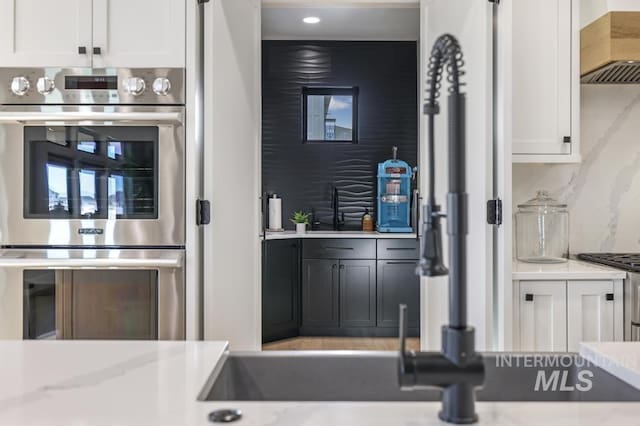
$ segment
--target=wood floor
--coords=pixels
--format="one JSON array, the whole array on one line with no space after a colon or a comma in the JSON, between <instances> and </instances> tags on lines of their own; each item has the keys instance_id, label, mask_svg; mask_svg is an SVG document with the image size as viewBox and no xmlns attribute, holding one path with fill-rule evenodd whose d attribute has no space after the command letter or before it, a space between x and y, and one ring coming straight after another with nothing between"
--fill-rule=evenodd
<instances>
[{"instance_id":1,"label":"wood floor","mask_svg":"<svg viewBox=\"0 0 640 426\"><path fill-rule=\"evenodd\" d=\"M268 343L263 345L263 350L267 351L290 350L350 350L395 351L399 349L398 338L363 338L341 337L299 337ZM407 338L407 349L419 350L420 346L419 342L419 338Z\"/></svg>"}]
</instances>

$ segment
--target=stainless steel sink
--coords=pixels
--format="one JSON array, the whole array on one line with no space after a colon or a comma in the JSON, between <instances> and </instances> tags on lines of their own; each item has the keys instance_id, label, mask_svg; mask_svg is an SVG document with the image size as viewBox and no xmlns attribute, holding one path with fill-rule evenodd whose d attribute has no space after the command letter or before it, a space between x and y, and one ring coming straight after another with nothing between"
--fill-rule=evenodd
<instances>
[{"instance_id":1,"label":"stainless steel sink","mask_svg":"<svg viewBox=\"0 0 640 426\"><path fill-rule=\"evenodd\" d=\"M440 390L429 389L405 393L399 389L397 375L397 354L392 352L318 351L292 351L283 352L229 353L211 374L198 399L212 401L440 401ZM485 401L640 401L640 391L588 363L576 354L542 354L484 353L486 376L484 387L477 393L478 400ZM576 389L576 384L583 388L591 381L591 390L581 391Z\"/></svg>"}]
</instances>

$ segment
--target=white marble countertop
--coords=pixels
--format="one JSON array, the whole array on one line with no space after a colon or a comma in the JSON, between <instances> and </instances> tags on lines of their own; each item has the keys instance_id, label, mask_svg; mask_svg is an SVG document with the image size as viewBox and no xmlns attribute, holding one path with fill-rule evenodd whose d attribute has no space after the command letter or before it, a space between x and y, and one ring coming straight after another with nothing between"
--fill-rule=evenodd
<instances>
[{"instance_id":1,"label":"white marble countertop","mask_svg":"<svg viewBox=\"0 0 640 426\"><path fill-rule=\"evenodd\" d=\"M567 280L572 279L577 280L600 279L625 279L627 274L625 271L601 265L574 260L570 260L566 263L546 264L529 263L516 261L513 263L512 274L513 280Z\"/></svg>"},{"instance_id":2,"label":"white marble countertop","mask_svg":"<svg viewBox=\"0 0 640 426\"><path fill-rule=\"evenodd\" d=\"M580 354L597 366L611 374L628 383L638 389L640 389L640 342L586 342L580 344Z\"/></svg>"},{"instance_id":3,"label":"white marble countertop","mask_svg":"<svg viewBox=\"0 0 640 426\"><path fill-rule=\"evenodd\" d=\"M356 231L308 231L303 234L298 234L294 231L289 231L277 232L267 231L266 236L266 240L285 239L293 239L300 238L307 239L311 238L324 239L351 238L359 238L382 239L386 238L393 239L397 238L416 239L416 233L388 233Z\"/></svg>"},{"instance_id":4,"label":"white marble countertop","mask_svg":"<svg viewBox=\"0 0 640 426\"><path fill-rule=\"evenodd\" d=\"M207 414L219 408L240 408L244 414L238 425L301 426L347 425L352 426L387 426L444 425L436 418L441 404L434 402L354 403L350 402L318 403L282 402L275 403L243 402L199 402L197 396L210 373L219 360L227 345L222 342L203 342L5 341L0 343L0 422L2 426L60 425L122 426L127 425L143 426L210 425ZM626 403L477 403L480 425L522 425L595 426L636 424L640 415L640 404Z\"/></svg>"}]
</instances>

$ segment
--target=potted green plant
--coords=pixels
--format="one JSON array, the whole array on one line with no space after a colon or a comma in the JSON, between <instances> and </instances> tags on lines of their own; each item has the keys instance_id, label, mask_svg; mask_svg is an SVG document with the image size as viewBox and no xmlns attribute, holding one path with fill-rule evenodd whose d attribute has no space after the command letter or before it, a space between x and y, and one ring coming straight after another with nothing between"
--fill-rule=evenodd
<instances>
[{"instance_id":1,"label":"potted green plant","mask_svg":"<svg viewBox=\"0 0 640 426\"><path fill-rule=\"evenodd\" d=\"M296 231L298 234L302 234L306 232L306 227L309 223L309 218L310 214L301 211L297 211L299 212L294 212L293 217L289 220L296 225Z\"/></svg>"}]
</instances>

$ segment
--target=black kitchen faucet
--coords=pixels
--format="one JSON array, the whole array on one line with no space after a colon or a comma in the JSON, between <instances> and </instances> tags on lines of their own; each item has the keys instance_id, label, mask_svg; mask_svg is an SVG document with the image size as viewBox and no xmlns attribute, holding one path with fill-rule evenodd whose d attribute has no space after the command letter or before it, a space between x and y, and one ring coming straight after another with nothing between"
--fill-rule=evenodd
<instances>
[{"instance_id":1,"label":"black kitchen faucet","mask_svg":"<svg viewBox=\"0 0 640 426\"><path fill-rule=\"evenodd\" d=\"M424 209L424 231L422 237L421 258L417 271L418 275L431 277L449 275L449 324L442 327L442 352L422 352L406 351L405 344L407 329L407 305L400 305L400 342L399 379L401 388L409 390L434 386L442 388L442 409L439 414L440 419L447 422L461 424L477 422L478 417L475 411L475 388L484 382L484 366L482 356L474 351L474 329L467 325L466 237L468 232L468 198L465 185L465 95L460 92L460 76L464 75L462 51L456 38L445 33L437 39L432 50L428 67L428 97L424 106L424 112L428 117L429 190L428 201ZM444 214L435 200L435 165L434 116L439 113L438 99L444 67L448 74L447 80L450 84L448 102L448 157L449 191L447 197L448 213ZM449 248L450 271L444 266L442 256L442 239L440 221L446 217Z\"/></svg>"}]
</instances>

